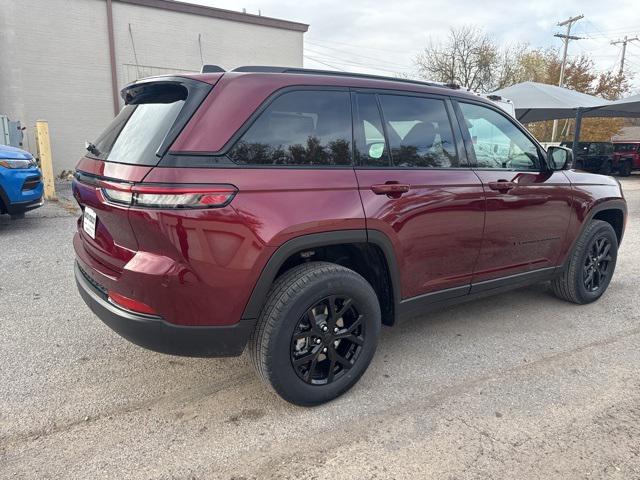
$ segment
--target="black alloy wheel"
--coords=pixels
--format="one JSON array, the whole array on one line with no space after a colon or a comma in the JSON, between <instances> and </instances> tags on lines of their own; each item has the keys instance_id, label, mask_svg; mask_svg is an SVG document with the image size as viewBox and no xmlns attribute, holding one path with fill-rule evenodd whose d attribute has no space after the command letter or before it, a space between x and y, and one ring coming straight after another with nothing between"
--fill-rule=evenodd
<instances>
[{"instance_id":1,"label":"black alloy wheel","mask_svg":"<svg viewBox=\"0 0 640 480\"><path fill-rule=\"evenodd\" d=\"M611 224L601 220L592 220L587 224L577 240L570 254L558 276L552 280L552 287L555 295L562 299L579 304L586 304L599 299L607 289L612 279L617 260L618 238Z\"/></svg>"},{"instance_id":2,"label":"black alloy wheel","mask_svg":"<svg viewBox=\"0 0 640 480\"><path fill-rule=\"evenodd\" d=\"M340 396L354 386L367 369L375 353L381 326L380 304L374 288L363 276L344 266L322 261L314 261L295 266L280 276L273 284L250 341L250 354L257 372L264 382L284 399L297 405L310 406L322 404Z\"/></svg>"},{"instance_id":3,"label":"black alloy wheel","mask_svg":"<svg viewBox=\"0 0 640 480\"><path fill-rule=\"evenodd\" d=\"M332 295L321 300L308 309L299 320L292 336L290 352L292 364L298 376L308 384L317 385L324 385L329 384L343 376L355 363L358 359L365 341L365 323L353 299L349 297Z\"/></svg>"},{"instance_id":4,"label":"black alloy wheel","mask_svg":"<svg viewBox=\"0 0 640 480\"><path fill-rule=\"evenodd\" d=\"M595 292L605 284L608 279L610 272L609 266L612 259L610 254L612 245L607 236L601 236L593 239L591 244L583 266L583 280L585 290L589 292Z\"/></svg>"}]
</instances>

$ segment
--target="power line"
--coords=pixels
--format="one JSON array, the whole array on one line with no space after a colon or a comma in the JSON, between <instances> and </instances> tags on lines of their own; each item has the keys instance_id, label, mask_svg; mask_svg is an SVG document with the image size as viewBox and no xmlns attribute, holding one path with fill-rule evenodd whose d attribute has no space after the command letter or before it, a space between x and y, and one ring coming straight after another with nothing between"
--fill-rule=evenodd
<instances>
[{"instance_id":1,"label":"power line","mask_svg":"<svg viewBox=\"0 0 640 480\"><path fill-rule=\"evenodd\" d=\"M603 38L607 37L611 35L618 35L628 33L635 33L637 30L637 26L628 26L605 30L598 29L593 23L588 20L584 20L590 24L597 35L587 29L580 32L582 34L593 38L597 38L601 37Z\"/></svg>"},{"instance_id":2,"label":"power line","mask_svg":"<svg viewBox=\"0 0 640 480\"><path fill-rule=\"evenodd\" d=\"M307 48L306 51L312 53L317 56L318 55L336 63L341 63L345 65L353 65L361 67L367 67L371 68L371 63L361 62L354 60L336 57L320 51ZM389 67L388 69L380 69L383 70L387 70L393 72L400 70L410 70L410 67L404 66L400 66L396 67L392 64L384 63L379 62L378 60L372 59L375 63L375 65L381 65Z\"/></svg>"},{"instance_id":3,"label":"power line","mask_svg":"<svg viewBox=\"0 0 640 480\"><path fill-rule=\"evenodd\" d=\"M345 70L341 68L335 66L324 62L320 60L314 58L307 55L303 55L303 57L309 59L313 61L337 70L339 71L343 71L344 72Z\"/></svg>"},{"instance_id":4,"label":"power line","mask_svg":"<svg viewBox=\"0 0 640 480\"><path fill-rule=\"evenodd\" d=\"M566 26L566 34L560 34L558 33L554 34L555 37L562 38L564 42L564 48L559 81L558 85L562 87L564 81L565 69L567 57L568 45L570 40L579 40L583 37L571 36L571 29L573 24L584 17L581 13L580 15L572 17L557 24L559 26ZM557 128L557 120L554 120L551 139L552 143L555 139Z\"/></svg>"},{"instance_id":5,"label":"power line","mask_svg":"<svg viewBox=\"0 0 640 480\"><path fill-rule=\"evenodd\" d=\"M343 50L338 48L325 46L311 41L306 41L306 43L325 49L330 50L350 56L357 56L359 58L367 59L379 62L382 61L380 57L377 58L364 55L360 53L354 53ZM392 65L397 66L401 68L407 68L406 65L402 65L397 63L391 62L384 60L385 65ZM307 49L311 51L311 49Z\"/></svg>"},{"instance_id":6,"label":"power line","mask_svg":"<svg viewBox=\"0 0 640 480\"><path fill-rule=\"evenodd\" d=\"M637 37L629 38L626 35L623 40L619 39L611 42L611 46L612 45L622 44L622 50L621 59L620 63L619 76L622 76L624 69L625 58L627 43L635 41L640 41L640 38Z\"/></svg>"},{"instance_id":7,"label":"power line","mask_svg":"<svg viewBox=\"0 0 640 480\"><path fill-rule=\"evenodd\" d=\"M311 43L313 42L327 44L340 45L360 50L361 49L369 50L378 51L397 54L397 50L393 50L374 47L370 47L353 44L326 40L314 40L316 39L311 40L305 39L305 41Z\"/></svg>"},{"instance_id":8,"label":"power line","mask_svg":"<svg viewBox=\"0 0 640 480\"><path fill-rule=\"evenodd\" d=\"M384 69L377 67L369 65L361 64L355 64L347 63L339 61L331 60L331 64L336 64L349 69L349 67L359 69L374 70L372 71L383 72L386 76L393 75L397 75L403 73L397 70ZM306 59L307 57L316 61L325 61L325 59L315 57L311 57L305 54Z\"/></svg>"}]
</instances>

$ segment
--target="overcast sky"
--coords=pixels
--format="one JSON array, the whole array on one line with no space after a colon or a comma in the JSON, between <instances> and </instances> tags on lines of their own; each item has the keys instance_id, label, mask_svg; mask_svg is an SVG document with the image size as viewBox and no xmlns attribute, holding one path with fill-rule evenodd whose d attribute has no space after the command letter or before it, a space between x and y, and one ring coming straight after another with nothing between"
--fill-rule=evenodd
<instances>
[{"instance_id":1,"label":"overcast sky","mask_svg":"<svg viewBox=\"0 0 640 480\"><path fill-rule=\"evenodd\" d=\"M565 28L555 26L559 21L582 13L586 17L575 24L571 33L587 38L570 42L569 55L575 55L586 51L593 59L600 71L619 67L621 45L611 45L610 41L625 37L640 36L640 0L623 0L612 2L600 0L531 0L526 2L487 0L468 0L455 2L440 0L412 0L389 2L366 0L330 0L313 2L288 0L190 0L191 2L240 11L244 8L251 13L291 20L310 24L309 30L305 35L305 68L330 68L379 74L408 73L415 72L412 60L430 38L436 40L444 38L451 26L470 24L479 25L499 43L526 42L535 47L561 46L561 40L552 36ZM628 43L625 71L635 72L634 89L640 89L640 41Z\"/></svg>"}]
</instances>

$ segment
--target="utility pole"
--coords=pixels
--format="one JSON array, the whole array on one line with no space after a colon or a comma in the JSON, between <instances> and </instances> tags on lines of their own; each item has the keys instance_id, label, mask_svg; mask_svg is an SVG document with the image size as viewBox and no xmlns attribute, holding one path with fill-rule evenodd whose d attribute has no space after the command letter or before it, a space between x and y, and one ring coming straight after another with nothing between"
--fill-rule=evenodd
<instances>
[{"instance_id":1,"label":"utility pole","mask_svg":"<svg viewBox=\"0 0 640 480\"><path fill-rule=\"evenodd\" d=\"M563 39L564 43L563 56L558 86L562 87L564 82L565 69L568 49L569 40L579 40L583 37L579 37L570 35L573 24L585 16L581 14L570 18L557 24L559 26L566 26L566 34L561 34L557 33L553 36ZM557 128L557 120L554 120L553 125L551 142L555 141L555 139Z\"/></svg>"},{"instance_id":2,"label":"utility pole","mask_svg":"<svg viewBox=\"0 0 640 480\"><path fill-rule=\"evenodd\" d=\"M622 76L624 70L624 66L626 51L626 47L629 42L636 41L640 41L640 38L637 37L629 38L626 35L623 40L612 41L611 44L612 45L622 44L622 53L619 72L619 76Z\"/></svg>"}]
</instances>

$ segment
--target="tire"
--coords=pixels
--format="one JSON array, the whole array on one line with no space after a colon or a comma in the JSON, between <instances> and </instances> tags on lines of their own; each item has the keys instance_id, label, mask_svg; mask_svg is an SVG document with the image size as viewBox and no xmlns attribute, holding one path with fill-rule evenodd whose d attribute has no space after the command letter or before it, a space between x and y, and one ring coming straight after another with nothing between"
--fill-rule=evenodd
<instances>
[{"instance_id":1,"label":"tire","mask_svg":"<svg viewBox=\"0 0 640 480\"><path fill-rule=\"evenodd\" d=\"M612 165L611 161L606 161L602 163L599 173L603 175L610 175L612 171Z\"/></svg>"},{"instance_id":2,"label":"tire","mask_svg":"<svg viewBox=\"0 0 640 480\"><path fill-rule=\"evenodd\" d=\"M621 162L619 169L619 175L622 177L626 177L630 176L632 171L632 167L631 162L627 160L628 161Z\"/></svg>"},{"instance_id":3,"label":"tire","mask_svg":"<svg viewBox=\"0 0 640 480\"><path fill-rule=\"evenodd\" d=\"M349 390L359 379L368 367L375 352L381 326L381 313L377 296L370 284L356 272L336 264L321 262L310 262L293 268L277 279L271 289L250 341L250 356L258 374L267 385L288 402L302 406L318 405L334 399ZM322 312L328 313L331 304L335 307L334 314L325 318ZM334 324L339 332L334 334Z\"/></svg>"},{"instance_id":4,"label":"tire","mask_svg":"<svg viewBox=\"0 0 640 480\"><path fill-rule=\"evenodd\" d=\"M578 239L560 276L552 281L552 287L555 295L564 300L578 304L586 304L597 300L606 290L614 273L617 257L618 244L615 232L609 223L598 220L592 220ZM603 242L609 246L608 250L601 261L596 264L606 267L604 275L599 273L599 267L589 270L594 254L598 247L597 243ZM599 279L597 288L593 288L596 282L595 278ZM593 282L590 286L587 282L590 277Z\"/></svg>"}]
</instances>

